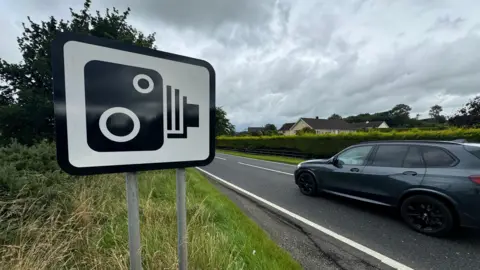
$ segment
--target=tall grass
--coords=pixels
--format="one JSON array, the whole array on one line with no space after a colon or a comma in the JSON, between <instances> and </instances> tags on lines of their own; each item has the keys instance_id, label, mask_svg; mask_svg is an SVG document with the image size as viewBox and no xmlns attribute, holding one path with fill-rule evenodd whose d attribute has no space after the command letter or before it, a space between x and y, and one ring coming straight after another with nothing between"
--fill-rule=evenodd
<instances>
[{"instance_id":1,"label":"tall grass","mask_svg":"<svg viewBox=\"0 0 480 270\"><path fill-rule=\"evenodd\" d=\"M29 148L16 144L0 149L0 269L125 269L129 268L127 214L124 177L119 174L83 177L71 177L61 172L56 165L53 146L45 143ZM189 244L189 264L191 269L300 269L299 265L285 252L273 243L264 232L223 195L218 192L198 171L188 169L187 174L187 208ZM143 265L145 269L177 269L177 263L175 187L174 171L168 171L142 173L139 178L140 216Z\"/></svg>"}]
</instances>

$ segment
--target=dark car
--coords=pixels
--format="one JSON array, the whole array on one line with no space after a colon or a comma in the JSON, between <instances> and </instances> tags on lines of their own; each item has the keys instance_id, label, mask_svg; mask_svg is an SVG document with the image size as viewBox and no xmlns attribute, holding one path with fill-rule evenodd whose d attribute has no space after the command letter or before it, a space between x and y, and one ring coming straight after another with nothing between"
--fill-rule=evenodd
<instances>
[{"instance_id":1,"label":"dark car","mask_svg":"<svg viewBox=\"0 0 480 270\"><path fill-rule=\"evenodd\" d=\"M480 144L451 141L379 141L377 142L366 142L348 147L331 158L323 160L311 160L300 163L295 172L295 182L303 194L313 196L320 192L325 192L372 203L398 208L402 217L409 226L418 231L425 234L438 236L447 234L457 226L474 227L479 227L480 223Z\"/></svg>"}]
</instances>

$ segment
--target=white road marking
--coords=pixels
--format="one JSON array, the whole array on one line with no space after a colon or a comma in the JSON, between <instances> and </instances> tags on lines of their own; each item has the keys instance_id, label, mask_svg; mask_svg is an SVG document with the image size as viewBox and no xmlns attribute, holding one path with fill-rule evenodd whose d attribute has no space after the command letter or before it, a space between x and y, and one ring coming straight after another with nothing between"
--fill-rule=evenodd
<instances>
[{"instance_id":1,"label":"white road marking","mask_svg":"<svg viewBox=\"0 0 480 270\"><path fill-rule=\"evenodd\" d=\"M281 171L271 169L258 166L244 163L240 162L237 163L245 166L248 166L256 168L265 170L274 172L283 174L291 176L293 176L293 174L291 173L289 173Z\"/></svg>"},{"instance_id":2,"label":"white road marking","mask_svg":"<svg viewBox=\"0 0 480 270\"><path fill-rule=\"evenodd\" d=\"M232 156L240 158L253 160L258 161L277 164L288 166L296 167L296 165L295 165L279 162L270 161L258 159L245 157L241 156L228 154L220 152L223 156L224 155Z\"/></svg>"},{"instance_id":3,"label":"white road marking","mask_svg":"<svg viewBox=\"0 0 480 270\"><path fill-rule=\"evenodd\" d=\"M222 160L227 160L224 158L215 156L215 158Z\"/></svg>"},{"instance_id":4,"label":"white road marking","mask_svg":"<svg viewBox=\"0 0 480 270\"><path fill-rule=\"evenodd\" d=\"M248 196L269 206L303 223L316 229L321 232L365 253L379 260L383 263L395 269L404 270L413 270L413 269L399 262L392 259L369 248L345 237L332 231L296 214L285 209L252 193L228 182L225 180L208 172L203 169L196 167L197 169L213 178L220 183Z\"/></svg>"}]
</instances>

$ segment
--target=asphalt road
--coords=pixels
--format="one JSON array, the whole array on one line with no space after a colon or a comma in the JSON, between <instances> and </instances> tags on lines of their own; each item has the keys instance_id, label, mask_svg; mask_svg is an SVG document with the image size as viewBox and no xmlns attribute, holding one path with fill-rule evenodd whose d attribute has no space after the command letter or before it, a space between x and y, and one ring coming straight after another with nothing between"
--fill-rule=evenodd
<instances>
[{"instance_id":1,"label":"asphalt road","mask_svg":"<svg viewBox=\"0 0 480 270\"><path fill-rule=\"evenodd\" d=\"M245 158L218 153L214 161L202 169L266 200L364 246L398 262L414 269L480 269L480 230L462 229L449 238L436 238L425 236L413 231L404 225L396 211L389 208L365 203L330 195L324 195L312 198L302 195L294 183L293 174L295 166ZM371 260L368 255L338 241L337 246L361 256L365 256L367 260ZM333 241L328 236L319 231L309 228L314 237L323 238L327 241Z\"/></svg>"}]
</instances>

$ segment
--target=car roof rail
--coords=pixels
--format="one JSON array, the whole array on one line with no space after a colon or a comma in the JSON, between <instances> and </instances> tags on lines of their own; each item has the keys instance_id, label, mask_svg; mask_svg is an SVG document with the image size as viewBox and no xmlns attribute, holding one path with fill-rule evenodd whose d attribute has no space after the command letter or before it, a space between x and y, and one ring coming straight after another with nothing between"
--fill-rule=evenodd
<instances>
[{"instance_id":1,"label":"car roof rail","mask_svg":"<svg viewBox=\"0 0 480 270\"><path fill-rule=\"evenodd\" d=\"M365 141L360 143L360 144L377 143L421 143L440 144L461 144L466 142L467 141L463 139L459 139L459 140L448 141L436 140L385 140L369 141Z\"/></svg>"}]
</instances>

